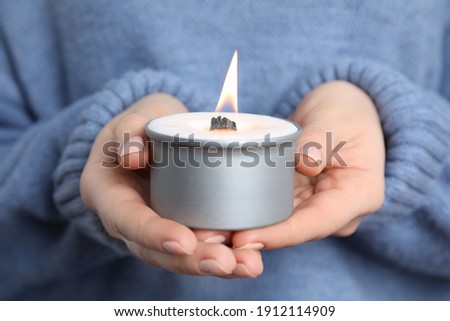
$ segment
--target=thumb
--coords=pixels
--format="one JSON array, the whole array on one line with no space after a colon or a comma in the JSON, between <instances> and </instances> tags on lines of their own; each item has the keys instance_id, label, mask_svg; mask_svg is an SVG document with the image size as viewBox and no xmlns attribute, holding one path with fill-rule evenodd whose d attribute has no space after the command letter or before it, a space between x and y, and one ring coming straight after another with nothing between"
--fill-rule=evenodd
<instances>
[{"instance_id":1,"label":"thumb","mask_svg":"<svg viewBox=\"0 0 450 321\"><path fill-rule=\"evenodd\" d=\"M318 127L304 126L301 135L297 143L296 154L296 170L301 174L307 176L315 176L321 173L326 165L325 161L326 157L325 153L326 139L326 131L322 128Z\"/></svg>"},{"instance_id":2,"label":"thumb","mask_svg":"<svg viewBox=\"0 0 450 321\"><path fill-rule=\"evenodd\" d=\"M145 124L152 119L170 114L184 112L188 111L181 101L167 94L152 94L142 98L129 107L126 111L116 118L113 127L113 136L115 141L120 143L121 146L119 150L120 164L123 168L134 170L145 168L148 163L148 151L145 142L147 139L145 132Z\"/></svg>"}]
</instances>

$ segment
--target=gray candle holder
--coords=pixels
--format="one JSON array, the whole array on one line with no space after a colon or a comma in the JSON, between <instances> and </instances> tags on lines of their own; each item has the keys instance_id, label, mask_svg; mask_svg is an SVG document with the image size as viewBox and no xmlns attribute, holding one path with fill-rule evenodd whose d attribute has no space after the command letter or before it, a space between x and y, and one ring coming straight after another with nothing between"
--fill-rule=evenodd
<instances>
[{"instance_id":1,"label":"gray candle holder","mask_svg":"<svg viewBox=\"0 0 450 321\"><path fill-rule=\"evenodd\" d=\"M197 139L192 135L185 139L176 136L170 136L152 129L152 120L146 126L145 130L150 140L151 157L150 166L150 206L161 216L178 222L192 228L220 230L239 230L255 228L271 225L284 220L290 216L293 210L295 159L295 144L302 130L297 124L286 121L289 126L295 125L295 132L284 136L271 138L269 133L262 139L254 141L212 141L204 139Z\"/></svg>"}]
</instances>

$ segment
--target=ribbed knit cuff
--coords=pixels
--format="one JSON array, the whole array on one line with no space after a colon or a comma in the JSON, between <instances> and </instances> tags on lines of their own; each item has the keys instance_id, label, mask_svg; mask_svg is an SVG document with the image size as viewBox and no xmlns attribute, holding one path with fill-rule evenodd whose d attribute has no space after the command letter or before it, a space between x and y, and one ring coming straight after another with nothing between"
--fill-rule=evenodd
<instances>
[{"instance_id":1,"label":"ribbed knit cuff","mask_svg":"<svg viewBox=\"0 0 450 321\"><path fill-rule=\"evenodd\" d=\"M100 131L112 118L126 109L135 102L147 95L154 93L167 93L177 98L190 109L197 110L202 108L192 89L187 87L177 78L167 73L146 69L139 72L130 72L120 79L109 82L102 91L94 95L89 104L80 117L79 125L73 131L54 175L54 183L55 187L54 200L62 216L77 225L82 232L102 243L111 246L121 254L128 253L123 243L108 236L97 216L86 209L81 200L79 187L80 177L87 160L93 142Z\"/></svg>"},{"instance_id":2,"label":"ribbed knit cuff","mask_svg":"<svg viewBox=\"0 0 450 321\"><path fill-rule=\"evenodd\" d=\"M385 144L387 149L385 174L386 178L386 196L384 205L377 215L370 216L366 221L375 227L379 224L386 224L389 219L397 216L408 215L421 206L425 200L431 185L442 172L446 155L449 145L450 106L445 100L437 95L421 89L404 76L385 65L376 62L351 60L339 62L307 77L299 83L279 110L279 115L287 115L291 113L302 99L312 90L323 83L335 80L342 80L347 81L361 88L372 98L378 110L385 138Z\"/></svg>"}]
</instances>

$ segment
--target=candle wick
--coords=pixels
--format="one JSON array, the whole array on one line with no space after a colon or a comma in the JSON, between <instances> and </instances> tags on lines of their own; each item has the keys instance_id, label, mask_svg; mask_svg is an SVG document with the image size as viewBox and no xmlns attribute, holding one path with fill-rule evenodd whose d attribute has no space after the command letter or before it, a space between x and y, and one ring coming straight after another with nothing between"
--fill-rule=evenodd
<instances>
[{"instance_id":1,"label":"candle wick","mask_svg":"<svg viewBox=\"0 0 450 321\"><path fill-rule=\"evenodd\" d=\"M213 117L211 118L211 122L210 131L237 131L237 127L235 122L225 117L219 116L217 117Z\"/></svg>"}]
</instances>

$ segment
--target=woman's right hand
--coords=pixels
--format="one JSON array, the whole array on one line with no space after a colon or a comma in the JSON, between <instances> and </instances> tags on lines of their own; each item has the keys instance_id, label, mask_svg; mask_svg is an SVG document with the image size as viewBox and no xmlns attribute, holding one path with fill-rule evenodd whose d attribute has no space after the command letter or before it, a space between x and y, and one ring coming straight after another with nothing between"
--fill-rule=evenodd
<instances>
[{"instance_id":1,"label":"woman's right hand","mask_svg":"<svg viewBox=\"0 0 450 321\"><path fill-rule=\"evenodd\" d=\"M153 94L145 97L135 103L122 113L113 118L101 131L94 142L86 165L82 174L80 186L83 201L87 207L98 215L108 234L123 241L133 253L150 265L161 267L176 273L196 275L213 275L223 277L255 277L262 272L263 267L260 252L253 250L236 250L216 241L226 241L231 237L230 233L222 233L226 239L214 237L209 240L197 236L190 228L173 221L162 218L148 206L149 184L148 152L145 140L144 126L151 119L174 113L188 112L185 106L175 98L164 94ZM120 147L115 161L110 157L111 149L105 154L106 148ZM196 234L203 236L217 233L202 231Z\"/></svg>"}]
</instances>

